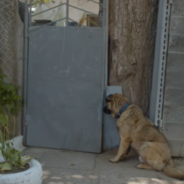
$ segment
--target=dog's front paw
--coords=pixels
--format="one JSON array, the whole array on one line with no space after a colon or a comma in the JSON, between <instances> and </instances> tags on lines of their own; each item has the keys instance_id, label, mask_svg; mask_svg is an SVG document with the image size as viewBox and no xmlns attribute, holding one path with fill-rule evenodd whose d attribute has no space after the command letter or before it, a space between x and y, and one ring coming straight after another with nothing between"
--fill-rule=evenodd
<instances>
[{"instance_id":1,"label":"dog's front paw","mask_svg":"<svg viewBox=\"0 0 184 184\"><path fill-rule=\"evenodd\" d=\"M114 158L111 159L109 161L113 163L117 163L119 161Z\"/></svg>"}]
</instances>

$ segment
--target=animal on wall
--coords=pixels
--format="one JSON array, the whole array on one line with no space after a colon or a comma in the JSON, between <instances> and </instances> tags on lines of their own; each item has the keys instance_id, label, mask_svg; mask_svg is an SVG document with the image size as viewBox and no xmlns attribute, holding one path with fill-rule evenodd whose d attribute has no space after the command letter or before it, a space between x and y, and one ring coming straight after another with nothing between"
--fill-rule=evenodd
<instances>
[{"instance_id":1,"label":"animal on wall","mask_svg":"<svg viewBox=\"0 0 184 184\"><path fill-rule=\"evenodd\" d=\"M136 167L140 169L146 169L150 170L163 171L167 176L183 180L184 178L184 174L180 170L176 169L172 160L169 146L165 137L162 133L158 131L158 130L149 119L144 116L142 111L137 105L133 104L129 104L129 100L125 96L121 94L112 94L106 97L106 105L103 110L105 114L111 114L112 117L117 119L117 125L116 125L120 138L120 143L117 155L109 161L115 163L122 159L126 156L128 149L132 148L135 149L139 156L140 163Z\"/></svg>"}]
</instances>

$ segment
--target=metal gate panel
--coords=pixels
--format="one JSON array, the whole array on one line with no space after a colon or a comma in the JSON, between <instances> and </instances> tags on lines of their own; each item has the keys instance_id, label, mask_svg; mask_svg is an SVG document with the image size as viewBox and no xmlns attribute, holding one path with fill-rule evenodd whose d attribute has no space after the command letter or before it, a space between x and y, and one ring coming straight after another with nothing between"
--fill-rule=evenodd
<instances>
[{"instance_id":1,"label":"metal gate panel","mask_svg":"<svg viewBox=\"0 0 184 184\"><path fill-rule=\"evenodd\" d=\"M101 152L102 118L102 107L104 88L104 28L86 28L58 27L42 27L42 28L31 30L29 36L29 51L27 97L27 136L26 144L30 146L34 146L54 148L58 148L90 152Z\"/></svg>"}]
</instances>

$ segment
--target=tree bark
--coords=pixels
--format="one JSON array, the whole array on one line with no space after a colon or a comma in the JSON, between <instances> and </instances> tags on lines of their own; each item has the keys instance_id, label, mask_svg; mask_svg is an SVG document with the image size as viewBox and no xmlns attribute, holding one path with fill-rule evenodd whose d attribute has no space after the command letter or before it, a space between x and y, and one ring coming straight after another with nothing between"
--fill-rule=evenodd
<instances>
[{"instance_id":1,"label":"tree bark","mask_svg":"<svg viewBox=\"0 0 184 184\"><path fill-rule=\"evenodd\" d=\"M155 38L156 34L157 12L158 2L155 0L109 0L109 40L110 46L109 53L109 85L121 85L123 90L123 94L129 98L132 103L136 104L143 109L144 114L148 115L150 97L152 73L154 54Z\"/></svg>"}]
</instances>

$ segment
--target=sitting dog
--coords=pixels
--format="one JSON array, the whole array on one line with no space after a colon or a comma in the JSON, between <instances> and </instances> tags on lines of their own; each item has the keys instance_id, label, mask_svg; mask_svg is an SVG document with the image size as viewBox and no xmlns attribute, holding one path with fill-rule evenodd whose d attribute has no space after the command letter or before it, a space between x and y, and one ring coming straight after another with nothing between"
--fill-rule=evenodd
<instances>
[{"instance_id":1,"label":"sitting dog","mask_svg":"<svg viewBox=\"0 0 184 184\"><path fill-rule=\"evenodd\" d=\"M117 118L117 128L120 138L120 143L119 147L118 152L115 158L109 160L114 163L119 161L121 159L126 156L127 150L130 146L135 149L140 156L139 158L140 162L136 167L142 169L147 169L151 170L162 171L168 176L174 178L180 179L184 179L184 174L180 171L174 167L174 164L172 160L170 150L166 139L162 133L158 131L156 127L152 123L151 121L144 116L142 110L137 106L133 104L130 105L127 98L120 94L109 95L106 99L106 105L103 110L105 114L111 114L113 118Z\"/></svg>"}]
</instances>

